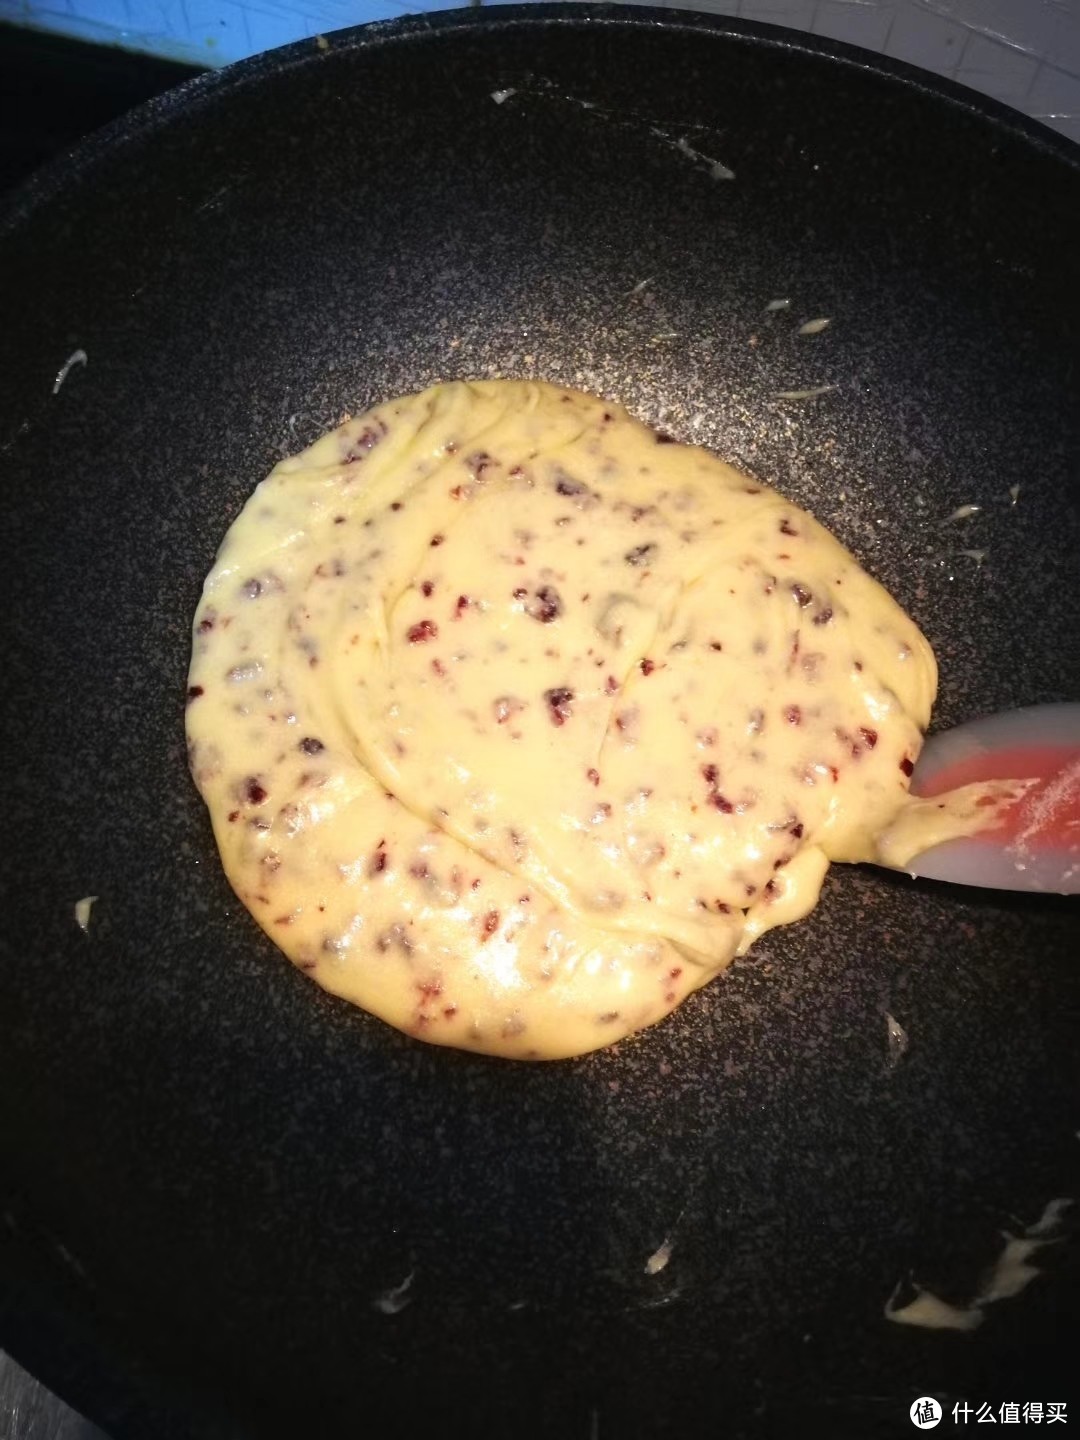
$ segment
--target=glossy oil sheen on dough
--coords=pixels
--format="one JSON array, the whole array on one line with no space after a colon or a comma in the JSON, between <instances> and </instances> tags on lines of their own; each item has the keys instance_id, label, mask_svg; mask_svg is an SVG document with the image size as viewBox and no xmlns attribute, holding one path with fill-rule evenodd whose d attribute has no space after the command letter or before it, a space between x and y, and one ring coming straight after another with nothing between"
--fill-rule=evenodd
<instances>
[{"instance_id":1,"label":"glossy oil sheen on dough","mask_svg":"<svg viewBox=\"0 0 1080 1440\"><path fill-rule=\"evenodd\" d=\"M231 527L207 581L196 619L187 718L193 775L209 807L226 872L244 904L288 957L326 988L425 1040L528 1059L581 1054L659 1020L769 927L803 917L815 904L829 861L869 859L901 811L936 687L935 659L920 631L828 532L783 497L702 450L665 441L610 403L542 383L451 383L374 408L275 468ZM891 861L972 823L937 798L924 817L905 815Z\"/></svg>"}]
</instances>

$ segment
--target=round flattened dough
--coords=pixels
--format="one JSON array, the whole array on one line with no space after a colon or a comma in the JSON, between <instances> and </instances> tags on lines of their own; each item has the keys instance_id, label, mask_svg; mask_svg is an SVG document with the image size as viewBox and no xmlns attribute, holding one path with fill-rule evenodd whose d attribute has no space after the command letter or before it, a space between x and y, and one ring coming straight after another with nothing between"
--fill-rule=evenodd
<instances>
[{"instance_id":1,"label":"round flattened dough","mask_svg":"<svg viewBox=\"0 0 1080 1440\"><path fill-rule=\"evenodd\" d=\"M937 682L933 655L917 628L842 546L806 513L701 449L666 442L614 405L548 384L497 381L446 384L374 408L273 469L227 533L196 614L187 721L193 775L209 807L225 870L239 897L279 947L323 986L425 1040L524 1059L585 1053L659 1020L769 926L801 917L815 904L829 859L865 859L902 806Z\"/></svg>"}]
</instances>

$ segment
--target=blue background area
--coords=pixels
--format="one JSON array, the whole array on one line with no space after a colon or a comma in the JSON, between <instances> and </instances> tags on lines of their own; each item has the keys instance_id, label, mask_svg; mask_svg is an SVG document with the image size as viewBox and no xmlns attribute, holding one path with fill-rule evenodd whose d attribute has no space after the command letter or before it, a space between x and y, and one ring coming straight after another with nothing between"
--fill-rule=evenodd
<instances>
[{"instance_id":1,"label":"blue background area","mask_svg":"<svg viewBox=\"0 0 1080 1440\"><path fill-rule=\"evenodd\" d=\"M1080 141L1080 0L681 0L682 7L750 18L826 35L909 61L948 76L1018 108ZM453 8L469 0L0 0L0 20L195 64L217 66L294 41L341 28L404 14ZM671 0L651 0L665 7Z\"/></svg>"},{"instance_id":2,"label":"blue background area","mask_svg":"<svg viewBox=\"0 0 1080 1440\"><path fill-rule=\"evenodd\" d=\"M455 8L461 0L295 0L295 4L285 0L0 0L0 18L98 43L112 44L201 65L220 65L326 31L409 13Z\"/></svg>"}]
</instances>

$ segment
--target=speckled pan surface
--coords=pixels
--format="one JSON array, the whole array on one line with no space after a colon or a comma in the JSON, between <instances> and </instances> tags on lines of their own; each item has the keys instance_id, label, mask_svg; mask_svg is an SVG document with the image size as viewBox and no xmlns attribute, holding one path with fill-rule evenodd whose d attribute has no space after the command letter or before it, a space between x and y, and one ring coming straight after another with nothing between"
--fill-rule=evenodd
<instances>
[{"instance_id":1,"label":"speckled pan surface","mask_svg":"<svg viewBox=\"0 0 1080 1440\"><path fill-rule=\"evenodd\" d=\"M907 1274L956 1297L973 1292L1002 1227L1080 1189L1076 912L1068 903L959 892L841 866L809 921L772 936L659 1028L584 1061L529 1068L420 1046L306 983L259 933L228 890L184 756L182 709L191 613L218 538L272 463L368 402L458 375L537 375L609 394L680 437L704 441L809 507L890 587L935 644L942 671L939 724L1017 703L1077 698L1076 497L1080 443L1080 169L1065 143L957 91L750 26L573 7L380 26L250 61L123 125L16 202L0 235L0 471L8 539L4 623L7 858L0 881L1 1344L117 1436L403 1433L423 1418L493 1436L787 1435L816 1422L838 1435L906 1434L914 1396L1052 1400L1070 1383L1063 1351L1080 1309L1076 1246L1059 1246L1047 1279L996 1310L970 1342L886 1324L884 1302ZM911 1045L898 1067L887 1064L886 1012L903 1024ZM98 894L87 937L73 923L74 902ZM77 347L89 356L52 395L56 372ZM773 397L823 384L837 387L813 402ZM645 1273L665 1239L669 1263Z\"/></svg>"}]
</instances>

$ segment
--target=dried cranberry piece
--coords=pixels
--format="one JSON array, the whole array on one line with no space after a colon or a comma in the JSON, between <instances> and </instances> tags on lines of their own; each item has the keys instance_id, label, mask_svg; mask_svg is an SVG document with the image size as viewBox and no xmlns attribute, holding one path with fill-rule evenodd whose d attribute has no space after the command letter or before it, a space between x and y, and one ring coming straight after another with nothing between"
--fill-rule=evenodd
<instances>
[{"instance_id":1,"label":"dried cranberry piece","mask_svg":"<svg viewBox=\"0 0 1080 1440\"><path fill-rule=\"evenodd\" d=\"M652 563L658 551L658 546L654 543L646 543L634 547L625 554L624 558L627 564L636 567L646 566Z\"/></svg>"},{"instance_id":2,"label":"dried cranberry piece","mask_svg":"<svg viewBox=\"0 0 1080 1440\"><path fill-rule=\"evenodd\" d=\"M563 613L564 606L558 591L552 585L544 585L537 590L534 598L526 604L525 609L530 616L541 623L550 623Z\"/></svg>"},{"instance_id":3,"label":"dried cranberry piece","mask_svg":"<svg viewBox=\"0 0 1080 1440\"><path fill-rule=\"evenodd\" d=\"M566 687L558 687L544 691L544 699L548 706L551 720L557 726L562 726L572 713L572 706L574 699L574 692Z\"/></svg>"}]
</instances>

